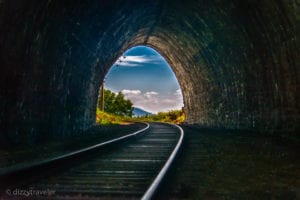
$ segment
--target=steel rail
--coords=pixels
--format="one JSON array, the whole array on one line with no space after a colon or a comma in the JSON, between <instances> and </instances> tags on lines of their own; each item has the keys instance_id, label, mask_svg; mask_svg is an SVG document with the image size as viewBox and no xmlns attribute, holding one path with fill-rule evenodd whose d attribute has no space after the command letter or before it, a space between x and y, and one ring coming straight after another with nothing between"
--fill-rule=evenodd
<instances>
[{"instance_id":1,"label":"steel rail","mask_svg":"<svg viewBox=\"0 0 300 200\"><path fill-rule=\"evenodd\" d=\"M16 173L33 168L42 166L53 163L53 162L60 161L64 159L73 157L74 156L79 155L81 154L97 148L102 147L109 144L121 141L127 138L129 138L135 136L140 133L146 131L148 128L149 130L150 124L148 123L143 123L146 124L146 127L137 131L117 138L107 141L94 145L75 151L59 156L57 156L53 158L46 159L38 162L32 163L31 165L18 167L13 168L13 169L2 172L0 172L0 178L4 176L5 176Z\"/></svg>"},{"instance_id":2,"label":"steel rail","mask_svg":"<svg viewBox=\"0 0 300 200\"><path fill-rule=\"evenodd\" d=\"M161 182L169 169L177 154L182 143L184 135L184 133L183 129L179 126L175 124L169 124L177 127L180 131L180 137L176 146L165 164L162 168L159 173L154 180L141 199L144 200L149 200L152 198Z\"/></svg>"}]
</instances>

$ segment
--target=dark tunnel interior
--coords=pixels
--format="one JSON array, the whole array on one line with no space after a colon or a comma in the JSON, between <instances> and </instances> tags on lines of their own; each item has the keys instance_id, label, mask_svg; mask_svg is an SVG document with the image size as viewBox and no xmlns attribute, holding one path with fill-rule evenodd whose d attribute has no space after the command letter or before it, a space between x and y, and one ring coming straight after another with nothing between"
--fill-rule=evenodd
<instances>
[{"instance_id":1,"label":"dark tunnel interior","mask_svg":"<svg viewBox=\"0 0 300 200\"><path fill-rule=\"evenodd\" d=\"M99 87L109 69L118 57L129 48L138 45L144 45L154 48L167 60L177 77L183 94L187 124L198 124L208 127L255 131L294 136L299 129L299 27L300 17L299 2L295 0L198 0L186 2L181 0L127 1L122 0L106 1L92 0L87 2L79 0L74 1L32 0L28 1L10 0L1 0L0 5L0 119L1 129L0 140L2 144L30 143L48 136L60 136L71 135L89 128L95 123L95 111Z\"/></svg>"}]
</instances>

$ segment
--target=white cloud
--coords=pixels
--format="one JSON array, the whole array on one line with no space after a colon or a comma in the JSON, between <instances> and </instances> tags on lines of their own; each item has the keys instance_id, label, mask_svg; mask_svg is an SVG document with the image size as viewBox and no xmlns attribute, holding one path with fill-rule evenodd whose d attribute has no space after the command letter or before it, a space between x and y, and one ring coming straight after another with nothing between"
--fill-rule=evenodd
<instances>
[{"instance_id":1,"label":"white cloud","mask_svg":"<svg viewBox=\"0 0 300 200\"><path fill-rule=\"evenodd\" d=\"M182 108L183 104L182 96L181 95L180 90L175 92L175 93L168 95L161 95L157 92L153 91L148 91L143 93L139 90L129 90L124 89L122 92L126 98L131 100L133 102L134 106L144 109L149 112L156 113L162 111L166 111L180 109Z\"/></svg>"},{"instance_id":2,"label":"white cloud","mask_svg":"<svg viewBox=\"0 0 300 200\"><path fill-rule=\"evenodd\" d=\"M152 56L148 56L142 55L144 56L132 56L120 57L124 60L122 61L133 62L143 63L147 62L154 61L156 60L156 57Z\"/></svg>"},{"instance_id":3,"label":"white cloud","mask_svg":"<svg viewBox=\"0 0 300 200\"><path fill-rule=\"evenodd\" d=\"M147 63L155 63L160 60L158 56L149 56L143 55L141 56L123 56L119 57L119 58L115 63L115 65L122 66L132 67L143 66L140 64Z\"/></svg>"},{"instance_id":4,"label":"white cloud","mask_svg":"<svg viewBox=\"0 0 300 200\"><path fill-rule=\"evenodd\" d=\"M124 67L122 66L129 67L138 67L142 65L128 62L120 62L119 61L115 62L115 65L120 66Z\"/></svg>"},{"instance_id":5,"label":"white cloud","mask_svg":"<svg viewBox=\"0 0 300 200\"><path fill-rule=\"evenodd\" d=\"M182 96L182 92L179 88L178 91L177 89L175 93L173 94L177 96Z\"/></svg>"},{"instance_id":6,"label":"white cloud","mask_svg":"<svg viewBox=\"0 0 300 200\"><path fill-rule=\"evenodd\" d=\"M151 92L146 92L145 95L157 95L160 94L154 91L149 91Z\"/></svg>"},{"instance_id":7,"label":"white cloud","mask_svg":"<svg viewBox=\"0 0 300 200\"><path fill-rule=\"evenodd\" d=\"M158 93L154 91L149 91L151 92L147 92L143 95L147 98L150 98L156 95L158 95Z\"/></svg>"},{"instance_id":8,"label":"white cloud","mask_svg":"<svg viewBox=\"0 0 300 200\"><path fill-rule=\"evenodd\" d=\"M127 90L125 89L121 91L124 95L133 94L141 94L141 91L139 90Z\"/></svg>"}]
</instances>

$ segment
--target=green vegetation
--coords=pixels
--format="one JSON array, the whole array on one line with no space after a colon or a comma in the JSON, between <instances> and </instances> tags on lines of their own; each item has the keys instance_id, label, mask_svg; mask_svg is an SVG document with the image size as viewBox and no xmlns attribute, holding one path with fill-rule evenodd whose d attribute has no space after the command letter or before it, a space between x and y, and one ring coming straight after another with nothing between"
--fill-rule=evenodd
<instances>
[{"instance_id":1,"label":"green vegetation","mask_svg":"<svg viewBox=\"0 0 300 200\"><path fill-rule=\"evenodd\" d=\"M125 99L124 95L120 92L116 94L109 90L104 90L104 111L101 111L100 107L101 103L101 98L99 98L96 113L96 123L105 124L105 125L110 124L123 124L131 120L131 116L133 115L133 111L132 102L129 100Z\"/></svg>"},{"instance_id":2,"label":"green vegetation","mask_svg":"<svg viewBox=\"0 0 300 200\"><path fill-rule=\"evenodd\" d=\"M143 121L150 121L161 122L165 122L177 124L183 123L185 119L185 115L183 111L181 110L172 110L174 111L164 112L159 112L158 114L141 117L137 117L136 119Z\"/></svg>"},{"instance_id":3,"label":"green vegetation","mask_svg":"<svg viewBox=\"0 0 300 200\"><path fill-rule=\"evenodd\" d=\"M104 90L104 111L100 111L101 98L99 98L96 114L96 122L102 124L121 124L126 123L132 121L145 121L166 122L179 124L184 122L185 118L184 112L181 110L175 110L167 112L160 112L155 115L151 115L140 117L132 118L133 112L133 105L131 101L124 98L124 95L120 92L116 94L109 90Z\"/></svg>"},{"instance_id":4,"label":"green vegetation","mask_svg":"<svg viewBox=\"0 0 300 200\"><path fill-rule=\"evenodd\" d=\"M97 108L96 115L96 123L105 125L112 124L123 124L127 123L131 121L133 121L131 117L125 116L121 116L110 114L99 110L101 109Z\"/></svg>"},{"instance_id":5,"label":"green vegetation","mask_svg":"<svg viewBox=\"0 0 300 200\"><path fill-rule=\"evenodd\" d=\"M125 99L124 95L120 92L117 94L116 94L109 90L104 90L104 111L107 113L119 116L126 116L131 117L133 114L133 105L131 101L126 99ZM100 108L100 103L101 98L99 98L98 104L98 108Z\"/></svg>"}]
</instances>

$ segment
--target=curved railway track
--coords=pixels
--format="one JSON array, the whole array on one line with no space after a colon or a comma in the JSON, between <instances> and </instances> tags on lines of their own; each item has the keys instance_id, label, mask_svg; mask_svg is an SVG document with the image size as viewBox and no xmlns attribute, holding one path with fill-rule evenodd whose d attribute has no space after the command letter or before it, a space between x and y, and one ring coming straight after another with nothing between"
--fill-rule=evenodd
<instances>
[{"instance_id":1,"label":"curved railway track","mask_svg":"<svg viewBox=\"0 0 300 200\"><path fill-rule=\"evenodd\" d=\"M7 175L2 175L1 180L4 184L1 185L1 194L0 199L22 199L26 194L32 199L141 199L146 200L152 198L175 157L179 149L183 139L183 131L179 126L175 125L160 123L152 123L144 129L128 135L65 155L50 160L40 165L30 167L13 172Z\"/></svg>"}]
</instances>

